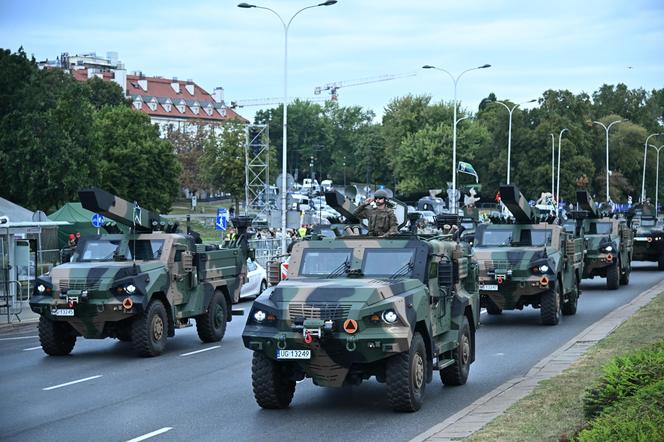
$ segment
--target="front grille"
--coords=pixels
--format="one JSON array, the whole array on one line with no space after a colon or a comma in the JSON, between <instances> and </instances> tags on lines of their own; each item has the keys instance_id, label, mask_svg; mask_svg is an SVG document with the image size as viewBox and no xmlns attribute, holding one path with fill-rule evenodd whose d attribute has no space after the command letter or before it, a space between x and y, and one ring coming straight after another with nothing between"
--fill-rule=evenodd
<instances>
[{"instance_id":1,"label":"front grille","mask_svg":"<svg viewBox=\"0 0 664 442\"><path fill-rule=\"evenodd\" d=\"M347 318L351 308L351 304L335 304L319 303L313 304L295 303L291 303L288 308L289 312L289 318L292 323L297 320L310 319L335 320L342 320Z\"/></svg>"},{"instance_id":2,"label":"front grille","mask_svg":"<svg viewBox=\"0 0 664 442\"><path fill-rule=\"evenodd\" d=\"M59 281L59 289L61 290L99 290L102 282L100 279L93 280L89 281L86 279L64 279Z\"/></svg>"},{"instance_id":3,"label":"front grille","mask_svg":"<svg viewBox=\"0 0 664 442\"><path fill-rule=\"evenodd\" d=\"M502 270L511 270L513 266L508 260L479 260L478 263L481 271L492 271L497 269Z\"/></svg>"}]
</instances>

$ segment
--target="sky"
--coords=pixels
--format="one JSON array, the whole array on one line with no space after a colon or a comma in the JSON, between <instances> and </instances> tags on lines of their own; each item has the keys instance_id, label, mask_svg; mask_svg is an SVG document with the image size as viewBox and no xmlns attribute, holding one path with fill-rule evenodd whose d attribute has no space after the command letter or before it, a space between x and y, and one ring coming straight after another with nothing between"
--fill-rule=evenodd
<instances>
[{"instance_id":1,"label":"sky","mask_svg":"<svg viewBox=\"0 0 664 442\"><path fill-rule=\"evenodd\" d=\"M431 95L434 101L451 101L454 96L453 80L443 72L420 68L428 63L449 71L454 77L471 68L491 63L491 68L466 72L457 82L457 97L463 107L474 112L482 99L492 92L499 98L519 103L540 97L546 89L561 89L592 94L603 84L625 83L629 88L659 89L664 87L664 0L545 0L457 0L340 0L336 5L304 10L292 20L288 33L288 97L326 99L328 91L315 96L314 88L341 81L337 99L342 106L356 105L375 112L379 119L389 101L408 94ZM238 1L222 0L164 1L0 0L0 48L15 51L21 46L38 60L53 59L64 51L73 54L118 52L128 71L142 71L145 75L191 79L209 92L219 85L225 89L226 102L257 99L269 104L238 109L249 120L260 108L269 108L284 95L284 28L277 16L267 10L237 8ZM287 21L298 9L316 4L316 0L262 0L257 5L270 7ZM380 82L376 79L408 73L417 74Z\"/></svg>"}]
</instances>

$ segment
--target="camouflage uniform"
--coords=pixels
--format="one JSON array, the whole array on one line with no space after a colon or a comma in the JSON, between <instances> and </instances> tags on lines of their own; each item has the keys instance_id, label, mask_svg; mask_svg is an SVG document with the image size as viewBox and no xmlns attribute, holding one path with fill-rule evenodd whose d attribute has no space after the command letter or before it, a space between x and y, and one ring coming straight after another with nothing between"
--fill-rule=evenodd
<instances>
[{"instance_id":1,"label":"camouflage uniform","mask_svg":"<svg viewBox=\"0 0 664 442\"><path fill-rule=\"evenodd\" d=\"M393 210L386 205L382 208L378 207L374 208L370 207L368 203L361 204L355 211L354 214L357 218L365 218L369 220L368 231L368 236L381 236L398 233L398 223Z\"/></svg>"}]
</instances>

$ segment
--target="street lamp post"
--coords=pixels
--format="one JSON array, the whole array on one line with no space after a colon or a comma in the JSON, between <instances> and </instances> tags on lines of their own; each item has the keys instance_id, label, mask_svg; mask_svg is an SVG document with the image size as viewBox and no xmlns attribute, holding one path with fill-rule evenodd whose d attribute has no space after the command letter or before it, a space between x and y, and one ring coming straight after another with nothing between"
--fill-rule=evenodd
<instances>
[{"instance_id":1,"label":"street lamp post","mask_svg":"<svg viewBox=\"0 0 664 442\"><path fill-rule=\"evenodd\" d=\"M656 178L655 195L656 193L655 202L655 216L657 216L658 212L658 185L659 163L659 153L662 148L664 148L664 145L657 147L653 145L648 145L651 147L655 149L656 151Z\"/></svg>"},{"instance_id":2,"label":"street lamp post","mask_svg":"<svg viewBox=\"0 0 664 442\"><path fill-rule=\"evenodd\" d=\"M568 128L563 128L559 134L558 152L557 165L557 178L556 193L555 198L557 209L556 207L556 212L558 212L558 205L560 201L559 191L560 187L560 172L561 150L561 144L562 136L564 132L568 131Z\"/></svg>"},{"instance_id":3,"label":"street lamp post","mask_svg":"<svg viewBox=\"0 0 664 442\"><path fill-rule=\"evenodd\" d=\"M551 162L551 192L552 198L554 197L555 187L555 135L552 133L550 133L552 140Z\"/></svg>"},{"instance_id":4,"label":"street lamp post","mask_svg":"<svg viewBox=\"0 0 664 442\"><path fill-rule=\"evenodd\" d=\"M288 32L293 19L299 14L305 10L323 6L328 6L336 4L338 0L328 0L324 2L302 8L294 13L286 23L280 14L270 8L246 3L241 3L236 6L243 8L253 8L266 10L274 14L280 21L283 26L284 34L284 58L283 81L283 124L282 169L281 206L282 215L281 226L281 253L285 254L287 247L287 176L287 108L288 100L287 77L288 43Z\"/></svg>"},{"instance_id":5,"label":"street lamp post","mask_svg":"<svg viewBox=\"0 0 664 442\"><path fill-rule=\"evenodd\" d=\"M644 151L643 170L642 185L641 198L641 202L645 202L645 184L646 164L647 152L648 142L651 137L664 134L664 133L653 133L648 136L644 144Z\"/></svg>"},{"instance_id":6,"label":"street lamp post","mask_svg":"<svg viewBox=\"0 0 664 442\"><path fill-rule=\"evenodd\" d=\"M610 201L609 186L609 131L611 127L615 124L622 122L622 120L616 120L611 123L607 126L601 122L597 121L593 121L594 124L598 124L602 126L606 133L606 201L608 202Z\"/></svg>"},{"instance_id":7,"label":"street lamp post","mask_svg":"<svg viewBox=\"0 0 664 442\"><path fill-rule=\"evenodd\" d=\"M453 117L453 138L452 161L452 202L449 203L453 213L456 213L456 147L457 133L456 129L458 121L457 120L457 84L462 75L469 71L488 68L492 66L489 64L485 64L478 67L468 69L462 72L455 78L450 72L445 69L430 65L425 65L421 67L424 69L435 69L444 72L452 79L454 86L454 99L453 106L454 104Z\"/></svg>"},{"instance_id":8,"label":"street lamp post","mask_svg":"<svg viewBox=\"0 0 664 442\"><path fill-rule=\"evenodd\" d=\"M343 159L343 176L344 190L346 186L346 156L344 156Z\"/></svg>"},{"instance_id":9,"label":"street lamp post","mask_svg":"<svg viewBox=\"0 0 664 442\"><path fill-rule=\"evenodd\" d=\"M509 114L508 137L508 144L507 167L507 180L506 184L510 184L511 157L511 144L512 122L512 118L513 112L516 108L522 104L531 103L537 100L533 99L522 103L516 104L511 108L505 103L500 101L496 101L496 103L500 104L507 109Z\"/></svg>"}]
</instances>

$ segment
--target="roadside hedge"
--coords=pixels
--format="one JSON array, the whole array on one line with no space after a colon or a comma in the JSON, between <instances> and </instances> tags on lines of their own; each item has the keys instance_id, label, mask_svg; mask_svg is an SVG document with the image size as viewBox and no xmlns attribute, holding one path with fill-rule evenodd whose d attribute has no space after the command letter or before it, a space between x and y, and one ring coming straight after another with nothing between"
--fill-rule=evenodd
<instances>
[{"instance_id":1,"label":"roadside hedge","mask_svg":"<svg viewBox=\"0 0 664 442\"><path fill-rule=\"evenodd\" d=\"M584 399L584 415L589 419L599 416L604 410L615 402L634 395L642 388L654 383L664 378L664 339L660 339L657 343L643 348L636 352L615 358L604 367L602 376L597 385L587 390Z\"/></svg>"}]
</instances>

